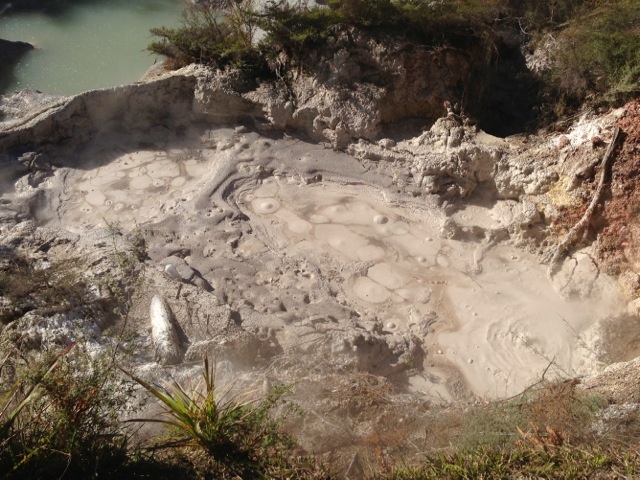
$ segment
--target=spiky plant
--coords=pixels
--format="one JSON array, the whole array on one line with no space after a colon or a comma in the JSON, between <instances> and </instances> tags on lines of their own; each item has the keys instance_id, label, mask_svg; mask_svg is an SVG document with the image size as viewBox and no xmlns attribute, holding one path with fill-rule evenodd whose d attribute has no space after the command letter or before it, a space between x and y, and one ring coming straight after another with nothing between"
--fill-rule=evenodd
<instances>
[{"instance_id":1,"label":"spiky plant","mask_svg":"<svg viewBox=\"0 0 640 480\"><path fill-rule=\"evenodd\" d=\"M256 402L256 399L242 400L249 397L249 393L237 396L230 395L230 387L224 390L217 388L215 368L210 368L208 358L204 358L203 380L194 388L189 390L176 381L163 388L152 385L137 376L131 375L133 379L160 401L166 409L166 416L159 418L141 420L162 423L172 428L174 445L197 446L202 448L217 460L227 461L243 452L241 447L245 440L254 412L249 406Z\"/></svg>"},{"instance_id":2,"label":"spiky plant","mask_svg":"<svg viewBox=\"0 0 640 480\"><path fill-rule=\"evenodd\" d=\"M244 478L316 478L324 476L323 472L306 459L294 459L292 453L295 444L291 438L282 431L277 421L272 418L271 412L284 392L284 388L276 388L260 400L255 390L239 394L233 393L235 383L220 388L216 379L216 369L210 366L209 360L205 356L203 374L200 382L193 389L187 389L175 381L163 387L155 386L134 375L128 374L145 389L158 399L165 408L165 415L159 418L134 420L145 422L159 422L169 427L171 432L165 446L172 447L186 447L192 452L205 454L208 473L214 472L219 478L240 476Z\"/></svg>"}]
</instances>

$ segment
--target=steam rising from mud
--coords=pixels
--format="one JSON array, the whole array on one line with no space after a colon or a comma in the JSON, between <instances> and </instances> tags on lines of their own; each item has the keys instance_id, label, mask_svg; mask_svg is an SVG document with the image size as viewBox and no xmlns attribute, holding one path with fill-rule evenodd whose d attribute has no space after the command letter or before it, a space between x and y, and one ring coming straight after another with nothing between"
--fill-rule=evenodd
<instances>
[{"instance_id":1,"label":"steam rising from mud","mask_svg":"<svg viewBox=\"0 0 640 480\"><path fill-rule=\"evenodd\" d=\"M361 189L356 193L332 184L304 186L279 183L272 178L244 197L253 212L251 222L261 222L276 244L286 244L288 249L302 249L308 257L331 256L339 263L361 262L360 274L343 276L343 290L357 308L377 317L388 335L410 332L421 339L428 353L425 372L452 364L463 374L472 391L479 396L498 396L514 394L527 386L552 360L563 374L572 375L588 372L596 354L585 345L575 345L588 328L613 308L613 284L588 300L570 301L557 294L535 258L508 246L496 246L480 261L483 244L441 238L444 219L441 213L411 203L390 205L373 189ZM427 374L413 381L428 389Z\"/></svg>"},{"instance_id":2,"label":"steam rising from mud","mask_svg":"<svg viewBox=\"0 0 640 480\"><path fill-rule=\"evenodd\" d=\"M338 363L338 356L358 357L360 368L371 369L395 362L393 371L406 371L406 388L433 398L449 399L457 395L450 383L452 369L460 373L469 391L479 396L496 397L515 394L534 381L552 363L555 374L573 375L591 372L598 365L592 339L597 337L597 323L615 309L617 295L611 282L602 275L595 281L591 297L574 302L559 295L536 258L511 246L495 242L488 233L492 228L509 224L523 206L511 200L463 206L451 219L438 205L434 197L413 198L392 191L386 176L367 171L352 157L299 141L266 138L254 133L217 128L206 130L195 129L158 147L141 147L119 142L123 137L106 133L83 152L81 168L61 167L43 185L50 201L40 205L37 217L41 223L84 233L106 222L118 222L127 229L137 226L154 233L147 238L150 257L161 273L169 264L188 285L210 285L212 302L236 312L229 320L264 333L273 352L300 354L306 327L312 326L314 338L328 339L328 351L315 353ZM213 341L200 329L184 327L193 346ZM453 238L449 228L451 221L479 234L465 239ZM18 182L16 195L31 188ZM323 334L317 327L319 320L329 325ZM408 346L417 343L422 354L418 355Z\"/></svg>"}]
</instances>

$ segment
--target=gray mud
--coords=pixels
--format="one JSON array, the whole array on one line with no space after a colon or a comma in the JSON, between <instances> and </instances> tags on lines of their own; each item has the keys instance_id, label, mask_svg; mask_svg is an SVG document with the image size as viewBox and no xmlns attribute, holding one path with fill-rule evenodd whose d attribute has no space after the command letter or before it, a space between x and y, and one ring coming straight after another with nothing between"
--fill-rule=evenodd
<instances>
[{"instance_id":1,"label":"gray mud","mask_svg":"<svg viewBox=\"0 0 640 480\"><path fill-rule=\"evenodd\" d=\"M181 347L185 364L199 360L205 351L230 361L234 369L263 368L285 358L321 359L331 370L353 369L389 377L403 390L441 401L471 394L483 397L502 397L517 393L538 378L551 362L554 375L582 375L599 368L593 340L599 321L616 309L615 285L604 276L594 275L590 297L570 300L559 294L536 257L486 233L502 231L522 215L523 204L509 199L460 206L453 215L445 213L437 195L407 196L386 176L349 155L278 135L269 137L241 128L195 126L177 135L166 129L147 133L143 147L137 135L101 133L70 157L52 158L57 167L37 185L31 176L23 176L1 195L6 205L30 198L30 213L39 227L67 231L79 235L84 249L103 241L108 224L127 232L137 229L145 234L150 272L138 311L138 335L149 339L149 305L154 294L166 300L184 334ZM464 380L464 388L451 380L453 368ZM271 371L270 377L285 377L284 371Z\"/></svg>"}]
</instances>

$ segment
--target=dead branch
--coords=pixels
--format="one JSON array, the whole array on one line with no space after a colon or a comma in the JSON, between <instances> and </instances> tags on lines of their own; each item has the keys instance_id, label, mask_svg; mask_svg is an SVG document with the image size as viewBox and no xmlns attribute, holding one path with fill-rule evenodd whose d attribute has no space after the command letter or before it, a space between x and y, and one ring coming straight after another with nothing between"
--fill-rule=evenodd
<instances>
[{"instance_id":1,"label":"dead branch","mask_svg":"<svg viewBox=\"0 0 640 480\"><path fill-rule=\"evenodd\" d=\"M503 400L505 403L518 397L523 398L526 393L532 390L545 382L545 377L548 371L552 365L556 365L555 364L556 355L548 363L548 364L542 373L540 380L533 383L528 386L522 391Z\"/></svg>"},{"instance_id":2,"label":"dead branch","mask_svg":"<svg viewBox=\"0 0 640 480\"><path fill-rule=\"evenodd\" d=\"M590 223L595 210L601 201L607 184L608 172L613 161L614 155L613 155L618 138L620 129L616 126L614 130L612 138L603 158L599 183L593 196L589 206L581 218L569 231L561 242L557 246L551 257L548 268L548 275L551 279L558 272L563 261L569 250L575 246L583 237Z\"/></svg>"}]
</instances>

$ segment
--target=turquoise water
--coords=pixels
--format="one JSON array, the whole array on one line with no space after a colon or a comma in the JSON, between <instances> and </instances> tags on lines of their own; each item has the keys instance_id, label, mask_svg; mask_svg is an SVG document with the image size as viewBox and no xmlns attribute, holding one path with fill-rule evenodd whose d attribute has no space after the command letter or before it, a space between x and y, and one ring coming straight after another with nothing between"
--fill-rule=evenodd
<instances>
[{"instance_id":1,"label":"turquoise water","mask_svg":"<svg viewBox=\"0 0 640 480\"><path fill-rule=\"evenodd\" d=\"M30 88L53 94L69 95L92 89L109 87L137 81L154 62L160 60L144 50L152 39L148 29L160 26L175 26L180 23L183 4L181 0L107 0L72 5L62 13L51 15L40 13L23 13L0 16L0 38L29 42L38 48L25 55L15 69L6 92Z\"/></svg>"}]
</instances>

